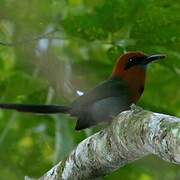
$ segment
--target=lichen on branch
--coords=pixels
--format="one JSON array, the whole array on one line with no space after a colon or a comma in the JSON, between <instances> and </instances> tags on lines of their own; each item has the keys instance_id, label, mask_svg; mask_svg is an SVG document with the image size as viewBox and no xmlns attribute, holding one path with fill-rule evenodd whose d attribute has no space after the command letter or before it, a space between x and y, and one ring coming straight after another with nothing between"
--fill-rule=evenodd
<instances>
[{"instance_id":1,"label":"lichen on branch","mask_svg":"<svg viewBox=\"0 0 180 180\"><path fill-rule=\"evenodd\" d=\"M118 115L108 127L82 141L69 155L67 159L65 159L58 164L54 167L42 177L39 179L49 179L53 180L60 179L89 179L98 177L109 174L115 170L121 167L126 164L141 158L149 154L154 154L158 156L163 159L172 163L180 164L180 118L175 117L158 113L147 111L135 106L133 106L130 111L125 111Z\"/></svg>"}]
</instances>

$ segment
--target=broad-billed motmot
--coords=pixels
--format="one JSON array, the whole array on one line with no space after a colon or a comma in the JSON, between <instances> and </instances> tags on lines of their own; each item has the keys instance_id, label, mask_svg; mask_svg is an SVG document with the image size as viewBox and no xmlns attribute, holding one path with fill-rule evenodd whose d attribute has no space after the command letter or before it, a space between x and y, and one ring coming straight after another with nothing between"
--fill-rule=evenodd
<instances>
[{"instance_id":1,"label":"broad-billed motmot","mask_svg":"<svg viewBox=\"0 0 180 180\"><path fill-rule=\"evenodd\" d=\"M12 104L6 103L0 104L0 108L3 109L16 110L22 112L26 112L46 114L63 113L73 116L77 117L76 130L79 130L93 126L99 123L104 121L109 122L119 113L130 108L131 103L137 103L144 90L145 77L146 73L147 65L153 61L164 58L164 55L152 55L148 56L141 52L129 52L119 57L113 69L111 76L105 81L101 83L89 92L79 97L68 106L58 105L52 105L16 104Z\"/></svg>"}]
</instances>

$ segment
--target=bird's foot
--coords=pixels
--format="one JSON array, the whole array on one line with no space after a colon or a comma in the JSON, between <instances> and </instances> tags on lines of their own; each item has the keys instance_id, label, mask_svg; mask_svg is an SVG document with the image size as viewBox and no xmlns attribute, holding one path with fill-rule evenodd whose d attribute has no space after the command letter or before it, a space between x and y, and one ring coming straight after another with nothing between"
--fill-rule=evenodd
<instances>
[{"instance_id":1,"label":"bird's foot","mask_svg":"<svg viewBox=\"0 0 180 180\"><path fill-rule=\"evenodd\" d=\"M135 105L136 104L132 104L131 107L131 111L133 111L133 113L138 113L142 111L144 109L140 107Z\"/></svg>"}]
</instances>

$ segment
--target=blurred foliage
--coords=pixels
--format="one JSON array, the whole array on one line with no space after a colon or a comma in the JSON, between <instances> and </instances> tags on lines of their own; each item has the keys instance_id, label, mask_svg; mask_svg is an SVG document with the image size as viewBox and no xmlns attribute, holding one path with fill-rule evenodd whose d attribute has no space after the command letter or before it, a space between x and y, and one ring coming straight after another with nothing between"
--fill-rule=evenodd
<instances>
[{"instance_id":1,"label":"blurred foliage","mask_svg":"<svg viewBox=\"0 0 180 180\"><path fill-rule=\"evenodd\" d=\"M139 103L142 107L153 111L171 114L176 116L180 116L180 53L180 2L173 0L113 0L109 1L105 0L49 0L41 1L33 0L29 1L17 0L0 0L0 102L37 103L59 103L67 104L77 96L76 90L85 91L85 92L109 76L114 63L117 57L124 52L132 50L139 50L148 53L163 53L167 55L166 60L155 63L151 65L148 70L145 92ZM73 148L77 144L83 139L98 129L92 129L80 132L75 132L74 129L75 122L68 117L63 115L51 116L37 116L29 114L23 114L12 112L0 111L0 179L4 180L15 179L22 179L26 175L33 177L39 177L51 167L55 163L68 154ZM113 173L104 179L151 180L173 180L180 179L180 169L179 167L160 160L156 157L146 157L146 158L130 164Z\"/></svg>"}]
</instances>

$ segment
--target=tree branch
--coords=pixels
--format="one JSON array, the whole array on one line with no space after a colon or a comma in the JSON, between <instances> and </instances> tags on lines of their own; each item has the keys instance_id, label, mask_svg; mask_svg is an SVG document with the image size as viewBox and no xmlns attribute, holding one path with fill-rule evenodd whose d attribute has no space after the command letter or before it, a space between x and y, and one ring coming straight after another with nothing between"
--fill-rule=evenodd
<instances>
[{"instance_id":1,"label":"tree branch","mask_svg":"<svg viewBox=\"0 0 180 180\"><path fill-rule=\"evenodd\" d=\"M126 164L141 158L149 154L154 154L158 156L163 159L172 163L180 164L180 119L172 116L147 111L133 105L131 111L125 111L118 115L109 127L89 137L81 142L70 154L67 159L65 159L55 166L40 179L45 180L52 179L50 180L66 179L89 179L101 176L106 175L119 168Z\"/></svg>"}]
</instances>

